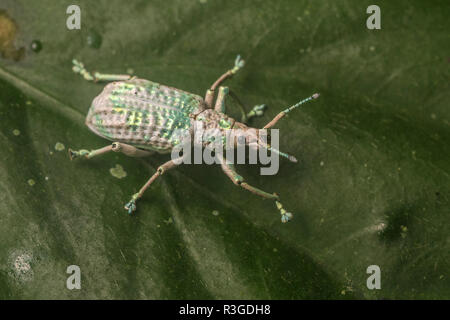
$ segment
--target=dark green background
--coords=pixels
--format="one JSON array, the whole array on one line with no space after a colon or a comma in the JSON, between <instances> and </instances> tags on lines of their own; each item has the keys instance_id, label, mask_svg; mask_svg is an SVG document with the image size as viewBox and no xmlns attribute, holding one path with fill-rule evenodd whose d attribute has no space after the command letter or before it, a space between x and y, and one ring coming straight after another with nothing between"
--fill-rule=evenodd
<instances>
[{"instance_id":1,"label":"dark green background","mask_svg":"<svg viewBox=\"0 0 450 320\"><path fill-rule=\"evenodd\" d=\"M450 13L448 1L376 1L381 8L382 30L366 29L366 9L373 1L141 1L33 1L1 0L2 19L13 18L18 28L14 41L15 48L26 50L21 60L0 58L0 299L121 298L130 299L248 299L346 299L350 298L387 299L450 298L449 272L449 238L450 140L449 121ZM135 216L129 218L122 206L168 156L156 156L141 161L113 153L90 161L68 161L67 148L97 148L108 144L84 127L84 117L93 98L101 91L102 85L89 83L70 71L73 57L83 61L89 69L121 74L131 67L138 76L200 94L230 66L238 52L246 59L246 67L228 83L249 105L265 103L270 106L264 117L252 123L260 128L285 107L318 91L321 97L279 122L281 149L298 157L299 164L282 161L277 176L260 176L258 166L238 165L238 171L252 184L281 195L285 207L294 213L293 223L283 224L273 203L236 188L217 166L183 166L167 174L146 193ZM66 30L66 6L77 3L81 8L82 30ZM79 265L82 273L82 290L66 290L67 265ZM366 289L366 268L373 264L381 266L381 290ZM13 267L17 257L28 253L30 271L19 275ZM98 50L87 45L87 37L95 31L103 38ZM123 166L128 175L120 180L108 173L117 163ZM43 49L37 54L29 49L32 40L41 40ZM54 149L56 142L64 143L66 150L59 152ZM29 178L37 181L33 187L28 184Z\"/></svg>"}]
</instances>

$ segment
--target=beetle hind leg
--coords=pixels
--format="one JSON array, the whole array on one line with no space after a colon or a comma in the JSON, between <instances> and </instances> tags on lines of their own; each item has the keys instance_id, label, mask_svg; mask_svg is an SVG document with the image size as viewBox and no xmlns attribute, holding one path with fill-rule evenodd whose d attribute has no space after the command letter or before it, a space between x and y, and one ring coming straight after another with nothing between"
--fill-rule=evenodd
<instances>
[{"instance_id":1,"label":"beetle hind leg","mask_svg":"<svg viewBox=\"0 0 450 320\"><path fill-rule=\"evenodd\" d=\"M95 156L106 153L112 151L112 145L110 145L99 149L88 151L90 150L83 149L76 151L75 151L70 148L68 150L69 156L71 160L82 157L89 159Z\"/></svg>"},{"instance_id":2,"label":"beetle hind leg","mask_svg":"<svg viewBox=\"0 0 450 320\"><path fill-rule=\"evenodd\" d=\"M119 142L113 142L112 144L102 148L90 151L85 149L80 149L82 150L75 151L69 148L68 150L70 159L72 160L76 158L83 157L90 159L96 156L107 153L111 151L120 152L128 156L135 157L142 157L151 155L154 152L139 149L131 145Z\"/></svg>"},{"instance_id":3,"label":"beetle hind leg","mask_svg":"<svg viewBox=\"0 0 450 320\"><path fill-rule=\"evenodd\" d=\"M182 161L183 157L180 157L180 158L168 161L160 166L158 168L156 171L139 191L139 192L134 194L129 202L125 204L124 208L127 210L128 214L132 214L137 209L136 202L138 199L142 197L144 193L157 178L167 171L173 168L182 163Z\"/></svg>"}]
</instances>

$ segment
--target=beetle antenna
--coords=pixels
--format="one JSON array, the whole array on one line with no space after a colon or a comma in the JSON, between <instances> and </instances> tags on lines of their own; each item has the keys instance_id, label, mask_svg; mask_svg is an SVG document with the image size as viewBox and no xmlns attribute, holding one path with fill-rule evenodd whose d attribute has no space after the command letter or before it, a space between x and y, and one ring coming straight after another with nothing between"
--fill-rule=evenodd
<instances>
[{"instance_id":1,"label":"beetle antenna","mask_svg":"<svg viewBox=\"0 0 450 320\"><path fill-rule=\"evenodd\" d=\"M298 162L296 158L293 156L283 152L267 144L260 140L259 139L258 145L265 148L270 151L275 153L287 159L292 162L296 163Z\"/></svg>"},{"instance_id":2,"label":"beetle antenna","mask_svg":"<svg viewBox=\"0 0 450 320\"><path fill-rule=\"evenodd\" d=\"M312 100L316 99L321 95L317 93L316 93L311 96L305 99L304 99L290 107L279 113L276 117L263 127L263 129L267 129L273 126L283 117L288 113L301 105Z\"/></svg>"},{"instance_id":3,"label":"beetle antenna","mask_svg":"<svg viewBox=\"0 0 450 320\"><path fill-rule=\"evenodd\" d=\"M282 152L279 150L270 146L267 146L267 150L269 150L276 153L292 162L296 163L298 162L296 158L293 156L286 153Z\"/></svg>"}]
</instances>

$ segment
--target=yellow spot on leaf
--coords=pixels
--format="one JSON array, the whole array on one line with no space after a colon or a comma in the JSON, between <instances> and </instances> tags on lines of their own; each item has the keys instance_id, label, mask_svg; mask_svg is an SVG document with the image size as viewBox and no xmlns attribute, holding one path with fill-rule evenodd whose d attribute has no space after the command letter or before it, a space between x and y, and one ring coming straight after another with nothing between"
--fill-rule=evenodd
<instances>
[{"instance_id":1,"label":"yellow spot on leaf","mask_svg":"<svg viewBox=\"0 0 450 320\"><path fill-rule=\"evenodd\" d=\"M55 145L55 147L54 147L56 151L63 151L65 148L64 144L63 144L59 142L58 141Z\"/></svg>"},{"instance_id":2,"label":"yellow spot on leaf","mask_svg":"<svg viewBox=\"0 0 450 320\"><path fill-rule=\"evenodd\" d=\"M24 56L25 52L25 48L16 49L14 43L18 30L16 23L9 17L5 10L0 10L0 56L7 59L11 59L17 61L21 60Z\"/></svg>"},{"instance_id":3,"label":"yellow spot on leaf","mask_svg":"<svg viewBox=\"0 0 450 320\"><path fill-rule=\"evenodd\" d=\"M115 177L119 179L121 179L127 176L127 174L124 170L122 166L118 164L115 164L117 165L113 168L110 168L110 174Z\"/></svg>"}]
</instances>

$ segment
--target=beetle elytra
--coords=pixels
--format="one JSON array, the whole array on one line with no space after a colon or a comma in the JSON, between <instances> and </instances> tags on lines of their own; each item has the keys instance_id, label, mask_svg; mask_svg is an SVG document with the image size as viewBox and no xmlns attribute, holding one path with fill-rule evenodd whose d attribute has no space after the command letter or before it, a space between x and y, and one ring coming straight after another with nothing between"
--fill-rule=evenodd
<instances>
[{"instance_id":1,"label":"beetle elytra","mask_svg":"<svg viewBox=\"0 0 450 320\"><path fill-rule=\"evenodd\" d=\"M238 56L233 67L218 78L206 92L205 98L191 93L143 79L126 75L120 75L93 73L88 72L80 61L73 60L73 71L82 75L87 81L111 81L93 101L86 117L86 125L96 134L113 142L109 145L99 149L91 150L82 149L77 151L69 150L70 159L80 157L91 158L112 151L135 157L148 156L155 152L162 153L169 153L174 147L180 143L179 137L173 134L175 129L181 129L188 130L191 135L195 133L195 121L201 121L209 127L224 131L231 129L239 129L249 134L244 142L249 145L255 143L296 163L295 158L265 144L258 136L252 133L258 130L245 125L250 118L262 115L266 105L257 105L250 112L245 113L244 107L236 95L225 86L220 86L222 82L231 77L244 66L244 61ZM227 163L226 159L222 157L221 166L223 171L232 181L236 185L264 198L274 200L276 207L281 214L281 222L287 222L292 218L292 214L286 211L280 201L278 194L266 192L249 184L235 170L233 164ZM159 176L178 165L177 159L172 159L158 167L156 171L138 192L133 195L125 207L129 214L136 210L136 202ZM239 106L242 116L241 121L237 121L226 114L225 98L229 96L234 99ZM262 128L269 129L288 113L303 104L320 96L316 93L279 113L276 117ZM214 104L214 98L217 91L217 97Z\"/></svg>"}]
</instances>

